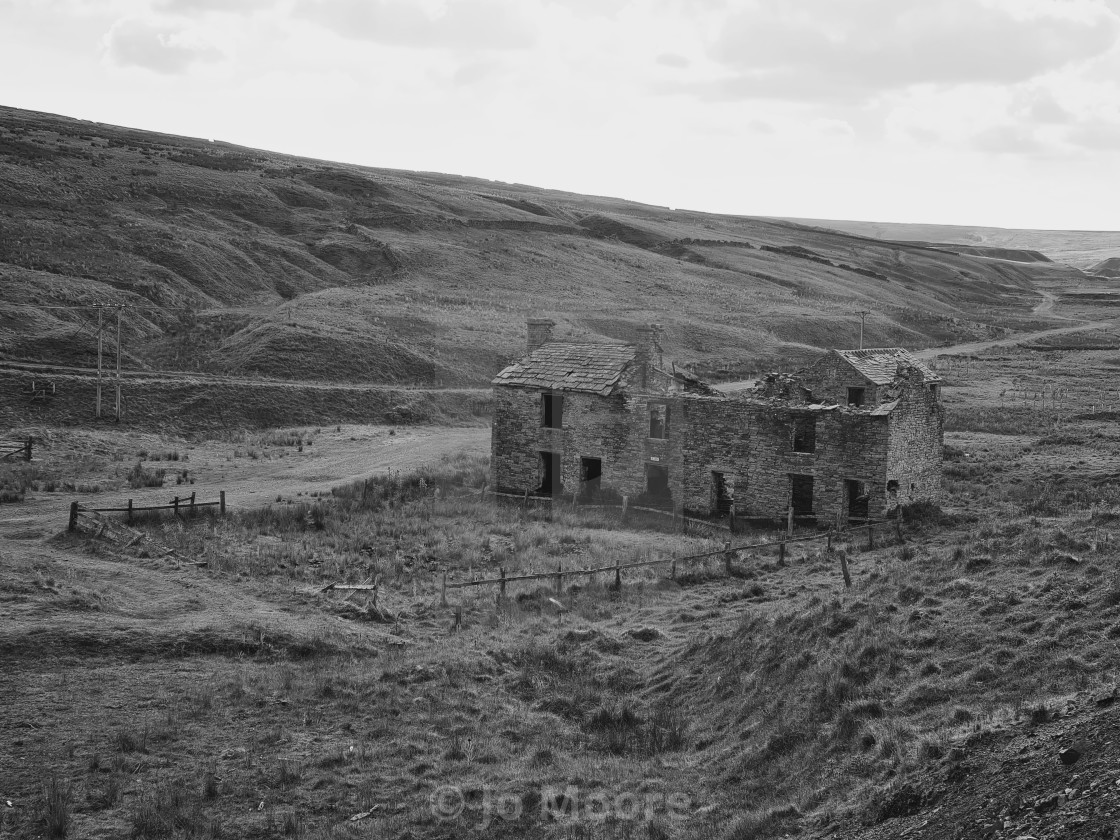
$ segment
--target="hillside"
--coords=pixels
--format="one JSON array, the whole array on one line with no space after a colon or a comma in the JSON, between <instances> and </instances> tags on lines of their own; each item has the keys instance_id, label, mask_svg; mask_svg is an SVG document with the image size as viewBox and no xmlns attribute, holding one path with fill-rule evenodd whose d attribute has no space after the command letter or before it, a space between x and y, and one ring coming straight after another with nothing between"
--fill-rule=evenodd
<instances>
[{"instance_id":1,"label":"hillside","mask_svg":"<svg viewBox=\"0 0 1120 840\"><path fill-rule=\"evenodd\" d=\"M1120 278L1120 257L1110 257L1099 262L1088 269L1087 273L1094 277L1109 278Z\"/></svg>"},{"instance_id":2,"label":"hillside","mask_svg":"<svg viewBox=\"0 0 1120 840\"><path fill-rule=\"evenodd\" d=\"M1102 259L1120 256L1120 231L1080 231L1012 229L973 226L807 219L795 218L787 221L883 240L900 240L926 244L935 243L957 252L1008 260L1033 261L1041 254L1048 259L1086 270Z\"/></svg>"},{"instance_id":3,"label":"hillside","mask_svg":"<svg viewBox=\"0 0 1120 840\"><path fill-rule=\"evenodd\" d=\"M774 364L791 363L820 348L857 343L860 309L867 309L866 343L919 347L987 337L1024 325L1038 299L1033 282L1081 276L1057 263L998 261L916 245L888 243L776 220L703 214L462 177L358 167L0 107L0 360L91 366L96 362L96 317L93 311L50 308L97 303L125 304L122 347L125 367L345 382L448 386L484 385L500 366L521 351L526 314L549 314L560 323L559 334L626 340L636 324L658 318L667 326L667 352L705 374L728 378ZM106 330L109 352L115 352L115 327Z\"/></svg>"}]
</instances>

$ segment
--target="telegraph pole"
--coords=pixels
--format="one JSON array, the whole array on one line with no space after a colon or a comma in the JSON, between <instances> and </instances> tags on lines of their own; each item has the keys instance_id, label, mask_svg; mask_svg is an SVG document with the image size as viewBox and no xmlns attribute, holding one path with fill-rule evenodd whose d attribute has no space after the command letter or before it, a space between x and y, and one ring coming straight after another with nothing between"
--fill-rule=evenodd
<instances>
[{"instance_id":1,"label":"telegraph pole","mask_svg":"<svg viewBox=\"0 0 1120 840\"><path fill-rule=\"evenodd\" d=\"M859 349L863 349L864 335L864 325L865 319L871 312L867 310L860 310L855 313L861 318L859 345Z\"/></svg>"},{"instance_id":2,"label":"telegraph pole","mask_svg":"<svg viewBox=\"0 0 1120 840\"><path fill-rule=\"evenodd\" d=\"M96 394L95 417L100 419L101 415L102 391L102 363L103 341L103 308L98 304L98 351L97 374Z\"/></svg>"},{"instance_id":3,"label":"telegraph pole","mask_svg":"<svg viewBox=\"0 0 1120 840\"><path fill-rule=\"evenodd\" d=\"M119 422L121 418L121 347L122 343L121 332L123 306L117 306L117 313L116 383L115 393L116 401L116 422Z\"/></svg>"}]
</instances>

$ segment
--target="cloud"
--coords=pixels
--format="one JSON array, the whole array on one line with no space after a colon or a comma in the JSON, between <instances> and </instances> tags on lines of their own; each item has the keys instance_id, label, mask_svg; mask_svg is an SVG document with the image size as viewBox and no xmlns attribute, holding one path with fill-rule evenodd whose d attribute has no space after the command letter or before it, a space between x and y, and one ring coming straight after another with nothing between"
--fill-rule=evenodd
<instances>
[{"instance_id":1,"label":"cloud","mask_svg":"<svg viewBox=\"0 0 1120 840\"><path fill-rule=\"evenodd\" d=\"M972 146L981 151L998 154L1032 154L1044 151L1047 147L1037 139L1032 130L1020 125L997 125L979 132L972 138Z\"/></svg>"},{"instance_id":2,"label":"cloud","mask_svg":"<svg viewBox=\"0 0 1120 840\"><path fill-rule=\"evenodd\" d=\"M453 73L453 79L456 84L462 86L467 86L475 84L497 74L501 69L493 62L473 62L460 67Z\"/></svg>"},{"instance_id":3,"label":"cloud","mask_svg":"<svg viewBox=\"0 0 1120 840\"><path fill-rule=\"evenodd\" d=\"M688 68L692 63L689 59L681 55L674 53L661 53L656 58L656 63L660 65L678 69Z\"/></svg>"},{"instance_id":4,"label":"cloud","mask_svg":"<svg viewBox=\"0 0 1120 840\"><path fill-rule=\"evenodd\" d=\"M221 52L209 45L200 42L181 31L142 20L127 18L116 22L105 35L103 41L108 56L115 63L122 66L137 66L162 74L171 75L184 73L195 63L216 61L223 57Z\"/></svg>"},{"instance_id":5,"label":"cloud","mask_svg":"<svg viewBox=\"0 0 1120 840\"><path fill-rule=\"evenodd\" d=\"M1120 124L1098 120L1093 120L1078 126L1070 131L1067 136L1068 141L1075 145L1086 149L1104 151L1115 151L1120 148Z\"/></svg>"},{"instance_id":6,"label":"cloud","mask_svg":"<svg viewBox=\"0 0 1120 840\"><path fill-rule=\"evenodd\" d=\"M999 7L993 0L926 0L918 5L894 0L804 0L793 5L786 0L755 0L748 9L731 14L710 46L710 56L730 74L711 82L713 98L783 98L803 100L865 100L880 92L924 84L1017 83L1101 54L1118 42L1120 19L1100 6L1076 6L1036 1L1028 10Z\"/></svg>"},{"instance_id":7,"label":"cloud","mask_svg":"<svg viewBox=\"0 0 1120 840\"><path fill-rule=\"evenodd\" d=\"M160 11L189 15L213 11L235 13L249 12L275 4L275 0L155 0L153 8Z\"/></svg>"},{"instance_id":8,"label":"cloud","mask_svg":"<svg viewBox=\"0 0 1120 840\"><path fill-rule=\"evenodd\" d=\"M1021 102L1016 110L1016 116L1028 122L1038 124L1064 124L1073 121L1073 115L1057 101L1053 94L1048 91L1043 90L1035 92Z\"/></svg>"},{"instance_id":9,"label":"cloud","mask_svg":"<svg viewBox=\"0 0 1120 840\"><path fill-rule=\"evenodd\" d=\"M487 49L515 49L529 47L534 41L534 34L528 22L515 7L495 0L448 0L439 11L428 11L429 6L412 0L302 0L295 9L296 15L315 22L344 37L395 46L426 48Z\"/></svg>"}]
</instances>

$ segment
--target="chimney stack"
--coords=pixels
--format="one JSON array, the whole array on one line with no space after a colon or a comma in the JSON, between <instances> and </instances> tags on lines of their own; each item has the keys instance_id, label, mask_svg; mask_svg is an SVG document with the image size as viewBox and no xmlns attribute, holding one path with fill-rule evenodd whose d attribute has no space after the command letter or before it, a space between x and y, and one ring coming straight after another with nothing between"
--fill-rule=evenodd
<instances>
[{"instance_id":1,"label":"chimney stack","mask_svg":"<svg viewBox=\"0 0 1120 840\"><path fill-rule=\"evenodd\" d=\"M663 367L662 349L661 342L664 328L658 322L638 327L637 331L636 356L639 363L659 368Z\"/></svg>"},{"instance_id":2,"label":"chimney stack","mask_svg":"<svg viewBox=\"0 0 1120 840\"><path fill-rule=\"evenodd\" d=\"M552 330L556 323L551 320L546 318L529 318L527 321L527 353L531 354L543 345L552 340Z\"/></svg>"}]
</instances>

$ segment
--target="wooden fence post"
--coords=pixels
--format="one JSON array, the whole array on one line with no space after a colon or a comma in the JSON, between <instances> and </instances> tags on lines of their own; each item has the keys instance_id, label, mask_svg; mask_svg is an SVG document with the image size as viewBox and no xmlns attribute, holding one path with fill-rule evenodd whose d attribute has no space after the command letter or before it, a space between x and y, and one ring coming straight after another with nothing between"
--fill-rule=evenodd
<instances>
[{"instance_id":1,"label":"wooden fence post","mask_svg":"<svg viewBox=\"0 0 1120 840\"><path fill-rule=\"evenodd\" d=\"M176 495L174 498L172 503L173 507L173 513L177 518L179 514L178 508L179 502L179 497Z\"/></svg>"},{"instance_id":2,"label":"wooden fence post","mask_svg":"<svg viewBox=\"0 0 1120 840\"><path fill-rule=\"evenodd\" d=\"M226 512L226 498L225 491L221 489L220 494L220 513L223 517Z\"/></svg>"},{"instance_id":3,"label":"wooden fence post","mask_svg":"<svg viewBox=\"0 0 1120 840\"><path fill-rule=\"evenodd\" d=\"M732 534L736 533L735 511L733 503L729 510L729 530Z\"/></svg>"},{"instance_id":4,"label":"wooden fence post","mask_svg":"<svg viewBox=\"0 0 1120 840\"><path fill-rule=\"evenodd\" d=\"M620 559L616 556L615 581L614 585L616 590L621 590L621 563Z\"/></svg>"},{"instance_id":5,"label":"wooden fence post","mask_svg":"<svg viewBox=\"0 0 1120 840\"><path fill-rule=\"evenodd\" d=\"M29 462L32 460L32 453L33 439L30 435L27 439L25 446L25 460Z\"/></svg>"},{"instance_id":6,"label":"wooden fence post","mask_svg":"<svg viewBox=\"0 0 1120 840\"><path fill-rule=\"evenodd\" d=\"M196 492L192 491L190 498L190 514L194 514Z\"/></svg>"},{"instance_id":7,"label":"wooden fence post","mask_svg":"<svg viewBox=\"0 0 1120 840\"><path fill-rule=\"evenodd\" d=\"M845 551L841 550L838 553L845 585L845 588L851 588L851 579Z\"/></svg>"},{"instance_id":8,"label":"wooden fence post","mask_svg":"<svg viewBox=\"0 0 1120 840\"><path fill-rule=\"evenodd\" d=\"M562 594L562 561L558 561L555 587L557 595Z\"/></svg>"},{"instance_id":9,"label":"wooden fence post","mask_svg":"<svg viewBox=\"0 0 1120 840\"><path fill-rule=\"evenodd\" d=\"M870 525L867 527L868 537L868 549L873 551L874 547L874 525Z\"/></svg>"},{"instance_id":10,"label":"wooden fence post","mask_svg":"<svg viewBox=\"0 0 1120 840\"><path fill-rule=\"evenodd\" d=\"M792 505L788 508L787 517L787 536L792 536L794 529L794 509Z\"/></svg>"},{"instance_id":11,"label":"wooden fence post","mask_svg":"<svg viewBox=\"0 0 1120 840\"><path fill-rule=\"evenodd\" d=\"M733 572L732 567L732 559L733 553L731 550L731 542L725 542L725 552L724 556L725 562L725 569L728 576L732 576Z\"/></svg>"},{"instance_id":12,"label":"wooden fence post","mask_svg":"<svg viewBox=\"0 0 1120 840\"><path fill-rule=\"evenodd\" d=\"M504 567L500 567L500 588L498 597L498 601L501 602L505 600L506 596L506 573Z\"/></svg>"},{"instance_id":13,"label":"wooden fence post","mask_svg":"<svg viewBox=\"0 0 1120 840\"><path fill-rule=\"evenodd\" d=\"M128 523L131 524L133 520L133 499L130 498L128 501L127 520Z\"/></svg>"},{"instance_id":14,"label":"wooden fence post","mask_svg":"<svg viewBox=\"0 0 1120 840\"><path fill-rule=\"evenodd\" d=\"M779 550L779 555L778 562L783 564L785 557L785 548L786 544L784 540L780 540L778 544Z\"/></svg>"},{"instance_id":15,"label":"wooden fence post","mask_svg":"<svg viewBox=\"0 0 1120 840\"><path fill-rule=\"evenodd\" d=\"M78 512L78 502L75 501L71 503L67 530L71 532L75 531Z\"/></svg>"},{"instance_id":16,"label":"wooden fence post","mask_svg":"<svg viewBox=\"0 0 1120 840\"><path fill-rule=\"evenodd\" d=\"M676 559L674 558L671 563L671 570L670 578L675 581L677 573L677 568Z\"/></svg>"},{"instance_id":17,"label":"wooden fence post","mask_svg":"<svg viewBox=\"0 0 1120 840\"><path fill-rule=\"evenodd\" d=\"M628 505L628 496L623 494L622 499L622 505L621 518L624 523L627 517Z\"/></svg>"},{"instance_id":18,"label":"wooden fence post","mask_svg":"<svg viewBox=\"0 0 1120 840\"><path fill-rule=\"evenodd\" d=\"M446 607L447 603L446 588L447 590L447 572L445 567L442 574L441 599L441 606Z\"/></svg>"},{"instance_id":19,"label":"wooden fence post","mask_svg":"<svg viewBox=\"0 0 1120 840\"><path fill-rule=\"evenodd\" d=\"M832 550L832 545L833 531L831 527L830 527L827 533L827 540L826 551L830 553Z\"/></svg>"}]
</instances>

